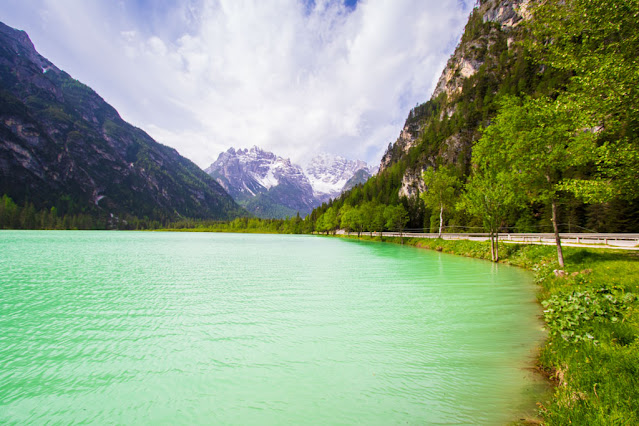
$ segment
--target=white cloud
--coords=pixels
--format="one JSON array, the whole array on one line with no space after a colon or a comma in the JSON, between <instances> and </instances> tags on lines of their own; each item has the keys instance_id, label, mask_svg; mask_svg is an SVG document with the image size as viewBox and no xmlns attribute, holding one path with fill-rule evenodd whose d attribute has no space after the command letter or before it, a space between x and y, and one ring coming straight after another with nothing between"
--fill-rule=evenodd
<instances>
[{"instance_id":1,"label":"white cloud","mask_svg":"<svg viewBox=\"0 0 639 426\"><path fill-rule=\"evenodd\" d=\"M458 0L363 0L352 10L335 1L316 0L310 8L300 0L192 0L144 11L135 1L86 2L79 0L9 0L10 8L0 13L0 20L27 30L40 52L66 71L97 90L123 117L205 168L228 147L259 146L299 161L320 151L377 162L389 142L394 141L411 106L428 99L443 65L460 35L473 2L468 0L461 6Z\"/></svg>"}]
</instances>

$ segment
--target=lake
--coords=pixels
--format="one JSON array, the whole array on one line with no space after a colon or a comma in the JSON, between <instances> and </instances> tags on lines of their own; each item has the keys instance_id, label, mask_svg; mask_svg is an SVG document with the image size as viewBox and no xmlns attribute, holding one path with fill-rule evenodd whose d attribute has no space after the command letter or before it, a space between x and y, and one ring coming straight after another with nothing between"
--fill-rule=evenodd
<instances>
[{"instance_id":1,"label":"lake","mask_svg":"<svg viewBox=\"0 0 639 426\"><path fill-rule=\"evenodd\" d=\"M529 369L543 335L531 275L517 268L395 245L310 236L195 233L88 231L0 231L0 423L69 423L74 422L144 424L417 424L450 423L502 424L534 411L535 398L541 386Z\"/></svg>"}]
</instances>

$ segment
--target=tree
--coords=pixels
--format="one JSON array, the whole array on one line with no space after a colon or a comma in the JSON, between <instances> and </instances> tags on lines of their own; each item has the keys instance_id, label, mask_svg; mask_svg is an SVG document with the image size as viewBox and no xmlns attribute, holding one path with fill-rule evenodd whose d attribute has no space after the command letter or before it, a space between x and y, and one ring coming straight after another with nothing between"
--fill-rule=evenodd
<instances>
[{"instance_id":1,"label":"tree","mask_svg":"<svg viewBox=\"0 0 639 426\"><path fill-rule=\"evenodd\" d=\"M359 206L361 225L362 230L366 230L370 232L370 236L372 236L373 229L373 220L375 212L375 206L372 202L367 202Z\"/></svg>"},{"instance_id":2,"label":"tree","mask_svg":"<svg viewBox=\"0 0 639 426\"><path fill-rule=\"evenodd\" d=\"M423 172L423 177L427 190L421 194L421 197L427 207L439 210L439 236L441 237L444 222L443 218L444 210L454 207L459 185L459 180L456 175L454 167L450 165L448 166L440 166L438 169L430 168Z\"/></svg>"},{"instance_id":3,"label":"tree","mask_svg":"<svg viewBox=\"0 0 639 426\"><path fill-rule=\"evenodd\" d=\"M602 0L545 0L531 8L535 18L529 21L530 36L526 45L538 63L574 74L566 91L562 96L562 102L572 104L570 109L582 111L590 117L595 126L599 142L593 161L597 173L588 179L568 179L563 182L563 188L573 192L587 202L607 201L615 197L630 199L639 197L639 186L635 184L639 179L639 62L637 58L639 50L639 3L635 0L617 0L613 2Z\"/></svg>"},{"instance_id":4,"label":"tree","mask_svg":"<svg viewBox=\"0 0 639 426\"><path fill-rule=\"evenodd\" d=\"M339 225L338 213L335 207L331 206L333 207L328 208L324 214L323 213L324 219L324 225L327 233L330 231L332 231L334 235Z\"/></svg>"},{"instance_id":5,"label":"tree","mask_svg":"<svg viewBox=\"0 0 639 426\"><path fill-rule=\"evenodd\" d=\"M340 210L340 223L342 228L349 232L353 230L356 230L358 234L358 238L360 237L363 222L362 221L361 214L359 209L346 204Z\"/></svg>"},{"instance_id":6,"label":"tree","mask_svg":"<svg viewBox=\"0 0 639 426\"><path fill-rule=\"evenodd\" d=\"M492 125L484 130L481 138L475 146L473 152L473 160L484 172L493 169L489 174L514 185L532 201L550 204L552 211L552 222L557 248L558 262L563 268L564 262L558 226L557 205L561 197L561 183L571 167L584 165L592 158L595 148L594 133L582 130L587 122L586 117L572 104L546 98L533 99L529 98L522 100L512 97L505 97Z\"/></svg>"},{"instance_id":7,"label":"tree","mask_svg":"<svg viewBox=\"0 0 639 426\"><path fill-rule=\"evenodd\" d=\"M371 229L379 232L380 237L383 241L383 232L386 221L384 214L385 214L385 210L386 206L381 204L375 206L374 211L372 217L371 225Z\"/></svg>"},{"instance_id":8,"label":"tree","mask_svg":"<svg viewBox=\"0 0 639 426\"><path fill-rule=\"evenodd\" d=\"M491 252L491 258L494 263L499 261L498 233L504 220L512 209L519 203L516 189L512 187L512 181L509 174L492 167L478 167L474 174L465 186L459 202L459 208L481 219L484 227L489 233Z\"/></svg>"},{"instance_id":9,"label":"tree","mask_svg":"<svg viewBox=\"0 0 639 426\"><path fill-rule=\"evenodd\" d=\"M400 231L400 238L403 238L403 231L405 227L408 222L408 214L402 204L394 206L387 206L384 211L384 217L386 220L386 227L390 229Z\"/></svg>"},{"instance_id":10,"label":"tree","mask_svg":"<svg viewBox=\"0 0 639 426\"><path fill-rule=\"evenodd\" d=\"M315 230L321 233L326 232L328 235L329 229L329 225L326 220L326 215L325 213L321 215L320 215L317 220L315 224Z\"/></svg>"}]
</instances>

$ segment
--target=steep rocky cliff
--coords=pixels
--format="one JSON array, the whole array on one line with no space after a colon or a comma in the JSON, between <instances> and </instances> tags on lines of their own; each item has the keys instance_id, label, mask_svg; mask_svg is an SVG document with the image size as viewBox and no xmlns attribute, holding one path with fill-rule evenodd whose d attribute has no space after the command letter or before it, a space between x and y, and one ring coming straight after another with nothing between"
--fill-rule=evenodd
<instances>
[{"instance_id":1,"label":"steep rocky cliff","mask_svg":"<svg viewBox=\"0 0 639 426\"><path fill-rule=\"evenodd\" d=\"M416 229L432 228L439 221L439 212L426 207L419 195L428 190L421 176L426 169L450 165L452 171L463 184L471 172L472 148L481 135L481 129L490 125L504 96L531 96L546 95L564 86L570 77L568 72L540 67L525 51L521 41L525 39L526 23L531 17L528 0L482 0L472 12L457 46L447 63L429 100L410 111L397 140L390 144L380 163L379 172L365 183L345 193L332 203L313 212L313 217L320 217L329 207L338 212L344 205L359 206L368 203L373 206L403 205L409 215L408 227ZM514 219L516 229L527 230L544 225L544 206L533 206ZM462 211L451 209L446 219L448 226L475 227L482 225Z\"/></svg>"},{"instance_id":2,"label":"steep rocky cliff","mask_svg":"<svg viewBox=\"0 0 639 426\"><path fill-rule=\"evenodd\" d=\"M313 194L313 189L301 167L291 163L290 159L280 157L255 146L249 149L237 149L231 148L227 151L220 154L217 160L204 171L217 180L237 202L259 217L268 218L281 218L299 213L306 216L318 203Z\"/></svg>"},{"instance_id":3,"label":"steep rocky cliff","mask_svg":"<svg viewBox=\"0 0 639 426\"><path fill-rule=\"evenodd\" d=\"M342 157L322 154L312 158L304 168L291 162L290 159L281 157L254 146L249 149L230 149L220 154L217 160L208 167L205 171L222 185L236 201L250 212L262 218L282 218L298 214L305 216L322 203L338 196L344 191L366 181L371 175L366 162L349 160Z\"/></svg>"},{"instance_id":4,"label":"steep rocky cliff","mask_svg":"<svg viewBox=\"0 0 639 426\"><path fill-rule=\"evenodd\" d=\"M374 172L364 161L358 160L349 160L343 157L324 153L313 157L304 167L306 173L314 190L315 197L321 202L325 202L340 195L343 192L353 187L358 184L366 181Z\"/></svg>"},{"instance_id":5,"label":"steep rocky cliff","mask_svg":"<svg viewBox=\"0 0 639 426\"><path fill-rule=\"evenodd\" d=\"M426 168L434 166L436 162L461 163L462 168L467 167L472 144L478 135L478 128L490 116L491 108L487 104L491 102L517 61L514 42L519 36L518 25L530 15L527 10L528 0L488 0L482 2L470 17L461 40L442 73L429 102L418 106L411 111L396 142L390 145L380 163L380 172L401 161L406 164L399 192L400 196L413 197L426 189L420 175ZM459 122L468 118L469 104L482 111L482 117L471 117L465 124ZM434 130L438 135L424 135L427 130ZM453 119L457 128L450 132ZM415 152L410 155L421 148L421 155Z\"/></svg>"},{"instance_id":6,"label":"steep rocky cliff","mask_svg":"<svg viewBox=\"0 0 639 426\"><path fill-rule=\"evenodd\" d=\"M182 217L228 219L244 212L217 182L173 149L156 142L143 131L123 121L116 111L91 89L73 78L37 53L27 34L0 23L0 194L7 194L18 203L32 203L38 209L56 208L62 213L81 213L143 217L159 220L169 220Z\"/></svg>"}]
</instances>

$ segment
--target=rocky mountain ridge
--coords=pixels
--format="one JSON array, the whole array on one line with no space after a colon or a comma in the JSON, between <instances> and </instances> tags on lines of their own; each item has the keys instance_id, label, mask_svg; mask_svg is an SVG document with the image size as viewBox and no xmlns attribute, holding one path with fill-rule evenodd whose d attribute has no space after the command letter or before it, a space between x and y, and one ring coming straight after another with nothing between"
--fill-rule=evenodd
<instances>
[{"instance_id":1,"label":"rocky mountain ridge","mask_svg":"<svg viewBox=\"0 0 639 426\"><path fill-rule=\"evenodd\" d=\"M526 52L524 42L527 35L527 25L532 9L528 0L481 0L472 11L459 42L442 72L433 94L429 100L417 106L410 111L398 138L390 144L380 163L379 172L360 187L354 188L336 199L329 205L318 208L312 214L322 225L322 216L332 208L329 216L347 206L354 208L376 206L403 206L408 216L407 227L436 230L440 212L426 206L420 195L428 190L422 176L424 171L430 168L448 167L463 185L472 173L472 150L482 134L482 128L489 126L499 110L502 100L508 97L543 96L566 86L571 74L562 70L541 66ZM528 206L512 227L527 232L535 227L542 228L546 222L543 218L549 214L544 206ZM469 227L480 227L475 218L468 217L463 210L449 209L446 226Z\"/></svg>"},{"instance_id":2,"label":"rocky mountain ridge","mask_svg":"<svg viewBox=\"0 0 639 426\"><path fill-rule=\"evenodd\" d=\"M315 156L305 165L304 169L313 188L315 197L322 202L326 202L330 199L340 195L344 191L368 178L377 172L368 166L366 162L359 160L349 160L343 157L323 153ZM356 180L347 185L357 172L360 172Z\"/></svg>"},{"instance_id":3,"label":"rocky mountain ridge","mask_svg":"<svg viewBox=\"0 0 639 426\"><path fill-rule=\"evenodd\" d=\"M330 199L339 196L343 191L366 181L371 175L372 171L365 162L358 160L348 160L342 157L328 154L321 154L313 158L303 167L292 163L290 159L281 157L254 146L249 149L230 149L220 154L217 160L204 170L211 176L240 204L259 217L281 217L292 216L298 213L303 216Z\"/></svg>"},{"instance_id":4,"label":"rocky mountain ridge","mask_svg":"<svg viewBox=\"0 0 639 426\"><path fill-rule=\"evenodd\" d=\"M529 0L484 0L471 16L465 32L442 72L435 89L430 99L431 104L425 103L411 110L397 140L389 146L380 163L380 171L385 170L421 143L420 138L429 122L428 117L432 116L434 103L439 109L438 119L451 118L457 110L459 100L463 95L464 87L488 60L495 59L490 57L489 52L498 43L506 42L506 50L509 50L514 40L514 34L519 24L530 17L528 10ZM409 166L403 175L399 195L403 197L413 197L426 190L421 175L424 170L434 164L435 157L422 162L417 166ZM443 141L440 153L449 157L468 148L473 139L469 135L453 134Z\"/></svg>"},{"instance_id":5,"label":"rocky mountain ridge","mask_svg":"<svg viewBox=\"0 0 639 426\"><path fill-rule=\"evenodd\" d=\"M19 204L30 203L37 209L50 209L54 207L61 213L146 218L153 220L166 221L186 217L195 218L228 219L245 213L214 179L210 177L189 160L179 155L176 150L158 143L143 131L125 122L114 109L90 88L74 79L38 53L26 33L0 23L0 194L6 194Z\"/></svg>"}]
</instances>

